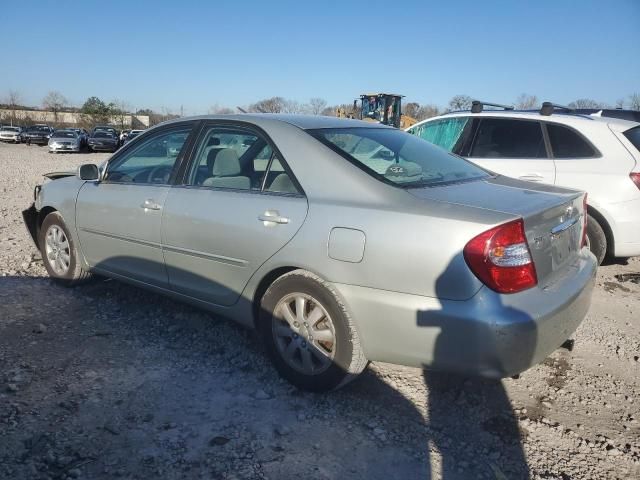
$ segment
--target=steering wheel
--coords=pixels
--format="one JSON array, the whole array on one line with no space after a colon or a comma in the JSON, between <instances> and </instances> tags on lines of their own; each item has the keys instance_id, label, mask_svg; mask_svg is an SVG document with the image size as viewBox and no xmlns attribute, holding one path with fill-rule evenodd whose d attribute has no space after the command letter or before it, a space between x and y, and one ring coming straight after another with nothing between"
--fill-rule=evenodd
<instances>
[{"instance_id":1,"label":"steering wheel","mask_svg":"<svg viewBox=\"0 0 640 480\"><path fill-rule=\"evenodd\" d=\"M148 175L147 179L147 183L167 183L172 170L172 167L164 165L158 166L153 168Z\"/></svg>"}]
</instances>

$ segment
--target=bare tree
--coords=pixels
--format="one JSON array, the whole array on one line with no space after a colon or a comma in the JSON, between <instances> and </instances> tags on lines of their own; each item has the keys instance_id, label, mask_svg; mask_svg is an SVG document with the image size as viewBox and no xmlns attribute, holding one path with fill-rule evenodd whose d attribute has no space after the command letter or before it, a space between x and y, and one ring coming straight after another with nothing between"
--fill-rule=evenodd
<instances>
[{"instance_id":1,"label":"bare tree","mask_svg":"<svg viewBox=\"0 0 640 480\"><path fill-rule=\"evenodd\" d=\"M416 113L415 119L419 121L436 116L440 114L440 110L438 106L430 104L424 105L419 108Z\"/></svg>"},{"instance_id":2,"label":"bare tree","mask_svg":"<svg viewBox=\"0 0 640 480\"><path fill-rule=\"evenodd\" d=\"M115 99L110 103L108 105L110 120L120 127L121 130L128 126L130 126L128 121L129 111L131 110L131 106L124 100Z\"/></svg>"},{"instance_id":3,"label":"bare tree","mask_svg":"<svg viewBox=\"0 0 640 480\"><path fill-rule=\"evenodd\" d=\"M308 104L309 113L316 115L320 115L327 106L327 101L322 98L316 97L311 98Z\"/></svg>"},{"instance_id":4,"label":"bare tree","mask_svg":"<svg viewBox=\"0 0 640 480\"><path fill-rule=\"evenodd\" d=\"M420 105L416 102L409 102L404 105L403 110L403 114L413 118L417 119L417 115L419 111L420 107Z\"/></svg>"},{"instance_id":5,"label":"bare tree","mask_svg":"<svg viewBox=\"0 0 640 480\"><path fill-rule=\"evenodd\" d=\"M638 93L634 93L629 96L630 109L634 110L640 110L640 94Z\"/></svg>"},{"instance_id":6,"label":"bare tree","mask_svg":"<svg viewBox=\"0 0 640 480\"><path fill-rule=\"evenodd\" d=\"M220 105L216 103L209 108L208 111L209 114L232 114L236 112L232 109L227 107L221 106Z\"/></svg>"},{"instance_id":7,"label":"bare tree","mask_svg":"<svg viewBox=\"0 0 640 480\"><path fill-rule=\"evenodd\" d=\"M538 100L537 96L523 93L517 97L515 104L516 108L524 110L531 109L536 109L540 107L540 104Z\"/></svg>"},{"instance_id":8,"label":"bare tree","mask_svg":"<svg viewBox=\"0 0 640 480\"><path fill-rule=\"evenodd\" d=\"M62 111L68 102L66 98L58 91L49 91L42 101L42 105L44 109L53 113L54 115L54 122L58 123L58 115L60 111Z\"/></svg>"},{"instance_id":9,"label":"bare tree","mask_svg":"<svg viewBox=\"0 0 640 480\"><path fill-rule=\"evenodd\" d=\"M283 106L282 111L283 113L298 114L307 112L309 109L308 105L304 104L294 100L285 100Z\"/></svg>"},{"instance_id":10,"label":"bare tree","mask_svg":"<svg viewBox=\"0 0 640 480\"><path fill-rule=\"evenodd\" d=\"M456 95L450 100L448 105L450 110L466 110L470 109L472 101L471 97L467 95Z\"/></svg>"},{"instance_id":11,"label":"bare tree","mask_svg":"<svg viewBox=\"0 0 640 480\"><path fill-rule=\"evenodd\" d=\"M6 103L11 111L10 119L12 126L16 119L16 111L20 104L21 100L21 96L19 92L15 90L10 90L6 100Z\"/></svg>"},{"instance_id":12,"label":"bare tree","mask_svg":"<svg viewBox=\"0 0 640 480\"><path fill-rule=\"evenodd\" d=\"M275 96L268 99L261 100L253 104L249 107L249 111L255 112L266 113L280 113L284 111L287 102L284 98Z\"/></svg>"},{"instance_id":13,"label":"bare tree","mask_svg":"<svg viewBox=\"0 0 640 480\"><path fill-rule=\"evenodd\" d=\"M568 104L569 108L574 108L581 109L579 108L590 109L597 109L606 107L606 105L599 102L595 100L591 99L581 98L583 99L578 99Z\"/></svg>"}]
</instances>

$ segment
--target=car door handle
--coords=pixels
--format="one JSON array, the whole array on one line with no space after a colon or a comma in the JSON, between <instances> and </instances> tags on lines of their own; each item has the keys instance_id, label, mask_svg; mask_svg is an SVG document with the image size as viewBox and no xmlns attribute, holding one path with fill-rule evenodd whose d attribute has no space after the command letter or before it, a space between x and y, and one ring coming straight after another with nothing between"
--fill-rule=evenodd
<instances>
[{"instance_id":1,"label":"car door handle","mask_svg":"<svg viewBox=\"0 0 640 480\"><path fill-rule=\"evenodd\" d=\"M538 174L527 174L518 177L519 179L527 181L539 182L544 180L544 177Z\"/></svg>"},{"instance_id":2,"label":"car door handle","mask_svg":"<svg viewBox=\"0 0 640 480\"><path fill-rule=\"evenodd\" d=\"M266 227L273 224L289 224L289 218L284 217L280 215L278 211L272 210L267 210L264 214L259 216L258 220L263 222Z\"/></svg>"},{"instance_id":3,"label":"car door handle","mask_svg":"<svg viewBox=\"0 0 640 480\"><path fill-rule=\"evenodd\" d=\"M161 206L153 200L151 199L147 199L139 206L142 208L146 210L154 210L156 211L161 209Z\"/></svg>"}]
</instances>

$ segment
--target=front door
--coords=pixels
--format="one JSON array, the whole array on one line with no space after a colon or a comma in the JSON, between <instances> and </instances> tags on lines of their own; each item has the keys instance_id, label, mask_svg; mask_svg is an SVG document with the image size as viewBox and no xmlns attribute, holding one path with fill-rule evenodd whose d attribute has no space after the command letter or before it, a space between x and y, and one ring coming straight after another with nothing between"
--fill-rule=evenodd
<instances>
[{"instance_id":1,"label":"front door","mask_svg":"<svg viewBox=\"0 0 640 480\"><path fill-rule=\"evenodd\" d=\"M307 211L307 202L289 169L278 157L266 138L262 134L239 127L211 126L204 130L184 185L171 188L163 207L163 250L171 288L178 292L213 303L227 306L235 303L254 272L293 237L304 221Z\"/></svg>"},{"instance_id":2,"label":"front door","mask_svg":"<svg viewBox=\"0 0 640 480\"><path fill-rule=\"evenodd\" d=\"M101 182L86 182L80 190L77 200L76 225L82 251L90 266L108 272L122 275L157 286L167 287L168 283L164 265L161 244L161 226L162 212L174 171L182 157L182 151L193 125L188 123L160 130L152 134L143 136L109 161Z\"/></svg>"}]
</instances>

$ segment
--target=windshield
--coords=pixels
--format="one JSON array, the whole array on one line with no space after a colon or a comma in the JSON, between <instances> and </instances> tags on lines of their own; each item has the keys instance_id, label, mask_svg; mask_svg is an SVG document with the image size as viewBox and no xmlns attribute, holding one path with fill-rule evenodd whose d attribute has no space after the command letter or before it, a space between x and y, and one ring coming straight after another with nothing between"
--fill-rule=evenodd
<instances>
[{"instance_id":1,"label":"windshield","mask_svg":"<svg viewBox=\"0 0 640 480\"><path fill-rule=\"evenodd\" d=\"M9 131L18 132L21 130L17 127L2 127L1 130L4 131Z\"/></svg>"},{"instance_id":2,"label":"windshield","mask_svg":"<svg viewBox=\"0 0 640 480\"><path fill-rule=\"evenodd\" d=\"M113 135L110 133L102 131L98 131L93 134L94 139L95 138L113 138Z\"/></svg>"},{"instance_id":3,"label":"windshield","mask_svg":"<svg viewBox=\"0 0 640 480\"><path fill-rule=\"evenodd\" d=\"M76 138L76 133L72 131L55 131L53 135L54 138Z\"/></svg>"},{"instance_id":4,"label":"windshield","mask_svg":"<svg viewBox=\"0 0 640 480\"><path fill-rule=\"evenodd\" d=\"M34 127L30 127L28 131L33 132L49 132L49 128L45 126L32 126Z\"/></svg>"},{"instance_id":5,"label":"windshield","mask_svg":"<svg viewBox=\"0 0 640 480\"><path fill-rule=\"evenodd\" d=\"M469 162L438 147L405 132L396 129L359 127L355 128L320 129L307 131L314 137L371 175L385 182L408 188L413 187L430 186L454 182L474 180L491 176L488 172Z\"/></svg>"}]
</instances>

